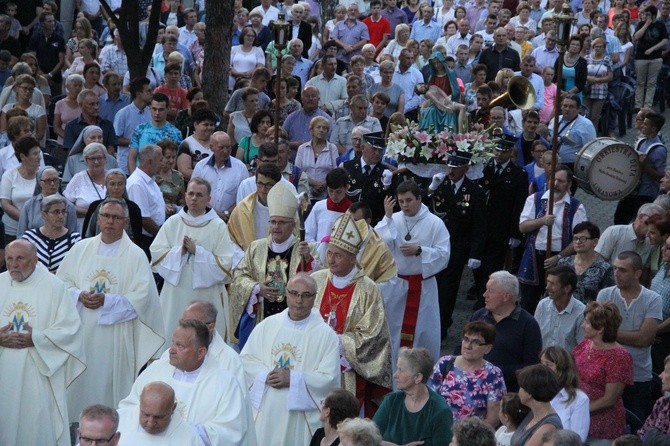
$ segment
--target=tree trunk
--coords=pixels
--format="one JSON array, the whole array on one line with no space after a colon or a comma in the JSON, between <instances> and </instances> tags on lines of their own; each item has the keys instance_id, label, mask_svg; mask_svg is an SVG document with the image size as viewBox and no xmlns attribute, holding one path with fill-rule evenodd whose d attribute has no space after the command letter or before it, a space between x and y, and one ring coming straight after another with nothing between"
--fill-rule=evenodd
<instances>
[{"instance_id":1,"label":"tree trunk","mask_svg":"<svg viewBox=\"0 0 670 446\"><path fill-rule=\"evenodd\" d=\"M332 1L326 1L324 2L320 2L320 28L322 31L325 27L326 22L335 17L334 11L336 6L337 6L338 2Z\"/></svg>"},{"instance_id":2,"label":"tree trunk","mask_svg":"<svg viewBox=\"0 0 670 446\"><path fill-rule=\"evenodd\" d=\"M214 0L206 2L206 26L205 49L202 76L203 94L209 105L210 109L219 115L223 115L224 109L228 99L228 79L230 68L230 56L233 28L234 0Z\"/></svg>"},{"instance_id":3,"label":"tree trunk","mask_svg":"<svg viewBox=\"0 0 670 446\"><path fill-rule=\"evenodd\" d=\"M152 5L146 41L144 48L140 48L140 34L139 27L140 19L139 2L136 0L123 0L120 9L119 19L117 19L106 1L100 0L101 5L118 29L121 41L127 57L129 72L129 76L131 80L140 77L145 77L151 61L157 38L161 7L161 0L152 0ZM126 73L118 73L123 75Z\"/></svg>"}]
</instances>

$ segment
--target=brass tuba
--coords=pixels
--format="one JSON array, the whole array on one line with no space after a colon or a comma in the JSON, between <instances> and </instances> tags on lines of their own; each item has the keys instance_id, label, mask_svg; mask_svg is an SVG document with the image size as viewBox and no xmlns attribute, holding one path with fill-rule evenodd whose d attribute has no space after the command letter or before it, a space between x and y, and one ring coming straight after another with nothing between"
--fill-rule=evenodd
<instances>
[{"instance_id":1,"label":"brass tuba","mask_svg":"<svg viewBox=\"0 0 670 446\"><path fill-rule=\"evenodd\" d=\"M506 109L511 105L515 105L518 109L525 110L530 108L534 105L536 98L536 93L534 88L528 79L523 76L519 75L511 78L508 84L507 92L491 101L488 107L489 111L492 107L500 106Z\"/></svg>"}]
</instances>

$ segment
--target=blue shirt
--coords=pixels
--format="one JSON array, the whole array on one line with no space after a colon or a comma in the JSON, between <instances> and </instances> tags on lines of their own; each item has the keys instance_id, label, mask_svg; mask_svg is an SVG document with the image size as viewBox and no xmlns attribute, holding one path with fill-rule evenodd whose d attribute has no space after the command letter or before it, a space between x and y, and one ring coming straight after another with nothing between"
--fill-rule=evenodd
<instances>
[{"instance_id":1,"label":"blue shirt","mask_svg":"<svg viewBox=\"0 0 670 446\"><path fill-rule=\"evenodd\" d=\"M137 127L133 133L131 140L130 147L138 150L138 152L145 146L148 144L154 144L164 139L169 139L178 144L182 141L182 136L180 131L175 126L168 122L166 122L161 128L154 127L153 123L149 121Z\"/></svg>"},{"instance_id":2,"label":"blue shirt","mask_svg":"<svg viewBox=\"0 0 670 446\"><path fill-rule=\"evenodd\" d=\"M416 20L412 25L411 33L410 34L410 38L420 42L425 39L429 39L435 42L440 38L441 32L441 27L433 19L427 24L422 20Z\"/></svg>"},{"instance_id":3,"label":"blue shirt","mask_svg":"<svg viewBox=\"0 0 670 446\"><path fill-rule=\"evenodd\" d=\"M423 77L417 68L412 65L409 69L404 72L401 72L399 67L396 68L393 77L393 83L399 85L403 90L405 94L405 102L404 113L418 108L421 104L422 100L421 96L417 95L414 90L416 85L423 82Z\"/></svg>"},{"instance_id":4,"label":"blue shirt","mask_svg":"<svg viewBox=\"0 0 670 446\"><path fill-rule=\"evenodd\" d=\"M565 137L571 141L572 145L565 142L561 143L559 149L559 155L563 163L571 164L575 162L577 152L587 143L597 138L595 129L591 121L579 114L574 121L569 121L560 116L559 125L559 137ZM550 133L553 137L553 118L548 125Z\"/></svg>"},{"instance_id":5,"label":"blue shirt","mask_svg":"<svg viewBox=\"0 0 670 446\"><path fill-rule=\"evenodd\" d=\"M100 98L100 102L99 113L101 118L114 122L116 114L123 108L130 103L130 96L121 93L117 99L118 100L110 100L107 94Z\"/></svg>"},{"instance_id":6,"label":"blue shirt","mask_svg":"<svg viewBox=\"0 0 670 446\"><path fill-rule=\"evenodd\" d=\"M294 112L288 115L283 125L283 129L287 132L289 141L310 141L312 137L309 128L309 124L312 118L319 116L325 117L330 123L327 139L329 139L332 132L335 126L335 122L332 117L319 108L317 108L313 113L307 114L304 109L297 110Z\"/></svg>"},{"instance_id":7,"label":"blue shirt","mask_svg":"<svg viewBox=\"0 0 670 446\"><path fill-rule=\"evenodd\" d=\"M370 38L368 28L363 22L356 20L355 24L350 27L348 20L343 20L337 23L333 31L333 38L338 39L345 44L354 45L363 40L368 41ZM360 54L360 49L347 53L340 47L336 58L348 64L353 56Z\"/></svg>"}]
</instances>

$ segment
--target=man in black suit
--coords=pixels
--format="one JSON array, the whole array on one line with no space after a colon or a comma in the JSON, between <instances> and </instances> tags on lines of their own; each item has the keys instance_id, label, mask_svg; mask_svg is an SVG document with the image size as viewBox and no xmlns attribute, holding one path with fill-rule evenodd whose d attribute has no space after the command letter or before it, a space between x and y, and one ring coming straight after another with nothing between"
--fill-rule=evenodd
<instances>
[{"instance_id":1,"label":"man in black suit","mask_svg":"<svg viewBox=\"0 0 670 446\"><path fill-rule=\"evenodd\" d=\"M494 159L490 160L483 170L483 176L480 183L488 194L485 213L488 224L484 233L485 243L485 255L481 267L475 271L475 279L478 291L478 304L475 308L480 308L483 304L483 294L489 275L494 272L503 270L507 253L510 248L514 249L520 245L522 236L519 230L519 220L528 192L528 179L525 170L514 163L511 159L516 138L505 133L496 147Z\"/></svg>"},{"instance_id":2,"label":"man in black suit","mask_svg":"<svg viewBox=\"0 0 670 446\"><path fill-rule=\"evenodd\" d=\"M430 186L426 203L431 212L443 220L450 234L450 259L447 267L436 275L439 299L442 339L446 338L448 329L452 323L452 316L464 267L469 266L473 271L480 267L484 254L484 235L486 226L485 205L485 194L482 186L464 176L468 169L472 154L464 151L458 151L448 157L446 175L442 173L435 175Z\"/></svg>"},{"instance_id":3,"label":"man in black suit","mask_svg":"<svg viewBox=\"0 0 670 446\"><path fill-rule=\"evenodd\" d=\"M372 220L370 225L374 227L384 216L384 197L393 196L397 180L394 181L392 172L381 162L384 145L383 132L375 132L363 135L362 153L360 158L344 162L342 166L349 173L349 188L347 194L352 202L363 201L370 206L372 213Z\"/></svg>"},{"instance_id":4,"label":"man in black suit","mask_svg":"<svg viewBox=\"0 0 670 446\"><path fill-rule=\"evenodd\" d=\"M303 43L302 57L309 58L308 53L312 43L312 27L305 21L303 16L305 13L304 7L302 5L295 3L291 9L291 39L300 39Z\"/></svg>"}]
</instances>

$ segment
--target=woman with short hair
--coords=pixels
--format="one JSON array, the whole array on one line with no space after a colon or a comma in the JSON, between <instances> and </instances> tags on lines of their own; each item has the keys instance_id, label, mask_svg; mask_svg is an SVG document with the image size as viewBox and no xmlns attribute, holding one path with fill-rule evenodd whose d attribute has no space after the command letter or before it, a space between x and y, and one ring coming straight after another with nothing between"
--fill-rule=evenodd
<instances>
[{"instance_id":1,"label":"woman with short hair","mask_svg":"<svg viewBox=\"0 0 670 446\"><path fill-rule=\"evenodd\" d=\"M322 406L320 419L324 427L316 429L309 446L335 446L340 444L338 426L347 419L357 417L359 413L358 401L355 396L345 389L334 389L326 397Z\"/></svg>"},{"instance_id":2,"label":"woman with short hair","mask_svg":"<svg viewBox=\"0 0 670 446\"><path fill-rule=\"evenodd\" d=\"M511 446L540 446L542 442L542 436L546 433L558 429L562 429L562 421L551 405L551 401L559 392L560 388L553 371L545 365L537 364L525 367L517 371L517 378L519 385L519 396L521 403L531 409L514 433L511 440Z\"/></svg>"},{"instance_id":3,"label":"woman with short hair","mask_svg":"<svg viewBox=\"0 0 670 446\"><path fill-rule=\"evenodd\" d=\"M337 166L336 162L339 153L336 145L328 141L327 137L330 126L330 122L325 118L321 116L317 116L311 119L309 127L311 136L311 140L306 142L299 146L297 152L295 160L295 165L303 171L307 175L313 199L318 200L326 197L326 185L325 181L326 175L329 171Z\"/></svg>"},{"instance_id":4,"label":"woman with short hair","mask_svg":"<svg viewBox=\"0 0 670 446\"><path fill-rule=\"evenodd\" d=\"M69 152L63 172L63 183L66 187L76 174L87 169L87 164L83 154L85 147L93 143L103 143L103 130L99 127L94 125L90 125L84 128L73 145ZM106 169L118 168L118 162L113 156L106 153L104 165Z\"/></svg>"},{"instance_id":5,"label":"woman with short hair","mask_svg":"<svg viewBox=\"0 0 670 446\"><path fill-rule=\"evenodd\" d=\"M35 246L37 253L37 258L51 273L55 274L62 260L75 243L81 239L80 234L69 230L65 225L65 220L68 213L68 202L64 197L59 194L54 194L44 198L41 203L41 214L44 224L38 228L30 229L23 234L22 238L29 241Z\"/></svg>"},{"instance_id":6,"label":"woman with short hair","mask_svg":"<svg viewBox=\"0 0 670 446\"><path fill-rule=\"evenodd\" d=\"M448 355L441 358L435 366L427 385L442 396L450 406L454 417L456 421L473 416L479 417L493 427L499 424L499 414L500 402L506 391L506 387L501 370L484 359L485 355L490 352L496 335L495 326L483 321L471 321L464 326L461 347L461 354L457 356Z\"/></svg>"},{"instance_id":7,"label":"woman with short hair","mask_svg":"<svg viewBox=\"0 0 670 446\"><path fill-rule=\"evenodd\" d=\"M101 200L106 196L105 173L106 173L105 164L107 153L106 147L100 143L91 143L86 146L83 151L83 157L86 164L86 169L75 174L67 185L63 195L76 207L78 219L78 228L81 228L85 217L91 203L97 200Z\"/></svg>"},{"instance_id":8,"label":"woman with short hair","mask_svg":"<svg viewBox=\"0 0 670 446\"><path fill-rule=\"evenodd\" d=\"M398 352L397 368L394 378L398 390L386 396L373 419L379 428L384 440L393 444L404 445L411 442L424 441L424 446L435 445L448 445L452 437L452 412L444 399L426 384L433 370L433 359L427 349L423 348L410 349L404 347Z\"/></svg>"}]
</instances>

